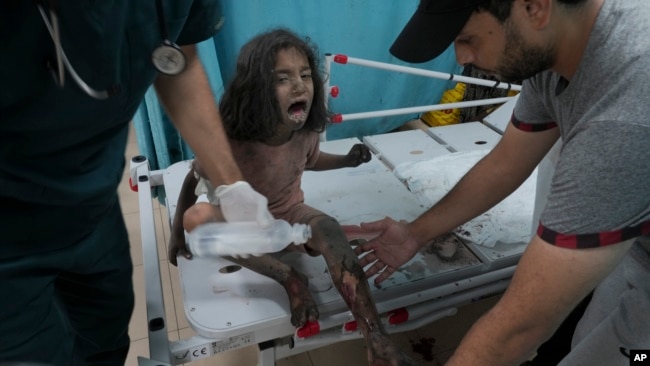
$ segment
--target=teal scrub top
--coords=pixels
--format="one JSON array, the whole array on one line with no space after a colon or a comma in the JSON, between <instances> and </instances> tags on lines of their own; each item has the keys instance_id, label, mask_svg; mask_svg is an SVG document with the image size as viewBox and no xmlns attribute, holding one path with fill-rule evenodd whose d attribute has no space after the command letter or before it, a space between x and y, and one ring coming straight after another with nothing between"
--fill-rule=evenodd
<instances>
[{"instance_id":1,"label":"teal scrub top","mask_svg":"<svg viewBox=\"0 0 650 366\"><path fill-rule=\"evenodd\" d=\"M111 89L120 91L106 100L94 99L81 90L67 71L63 89L56 85L45 61L55 59L55 46L33 1L17 0L3 0L0 4L0 167L0 258L71 245L92 230L98 220L115 202L117 186L123 174L128 125L145 93L157 74L151 61L152 51L162 43L163 37L158 21L155 0L80 1L76 0L52 0L58 16L63 50L76 72L88 85L97 90ZM181 45L197 43L215 34L220 19L216 0L163 0L168 39Z\"/></svg>"}]
</instances>

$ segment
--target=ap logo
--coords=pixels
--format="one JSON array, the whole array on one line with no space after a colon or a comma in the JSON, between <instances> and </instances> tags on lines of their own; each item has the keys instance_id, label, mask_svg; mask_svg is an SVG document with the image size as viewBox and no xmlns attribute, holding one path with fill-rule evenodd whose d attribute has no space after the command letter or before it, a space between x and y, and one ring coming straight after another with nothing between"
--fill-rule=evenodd
<instances>
[{"instance_id":1,"label":"ap logo","mask_svg":"<svg viewBox=\"0 0 650 366\"><path fill-rule=\"evenodd\" d=\"M629 366L640 366L645 365L650 366L650 350L629 350L629 354L626 348L621 347L620 350L622 354L629 358Z\"/></svg>"}]
</instances>

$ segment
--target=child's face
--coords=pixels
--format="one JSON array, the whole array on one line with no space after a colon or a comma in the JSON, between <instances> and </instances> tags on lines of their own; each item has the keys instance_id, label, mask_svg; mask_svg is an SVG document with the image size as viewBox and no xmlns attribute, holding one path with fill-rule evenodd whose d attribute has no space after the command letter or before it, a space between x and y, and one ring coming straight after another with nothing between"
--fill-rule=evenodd
<instances>
[{"instance_id":1,"label":"child's face","mask_svg":"<svg viewBox=\"0 0 650 366\"><path fill-rule=\"evenodd\" d=\"M294 48L280 50L277 55L277 59L274 72L276 84L276 96L280 109L282 117L281 123L278 127L278 133L300 130L304 125L308 117L313 97L313 92L312 71L306 56Z\"/></svg>"}]
</instances>

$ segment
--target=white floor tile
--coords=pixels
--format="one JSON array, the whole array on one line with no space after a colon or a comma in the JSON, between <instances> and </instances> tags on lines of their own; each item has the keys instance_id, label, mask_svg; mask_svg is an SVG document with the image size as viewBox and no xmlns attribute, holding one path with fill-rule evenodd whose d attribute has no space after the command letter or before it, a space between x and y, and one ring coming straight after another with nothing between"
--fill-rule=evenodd
<instances>
[{"instance_id":1,"label":"white floor tile","mask_svg":"<svg viewBox=\"0 0 650 366\"><path fill-rule=\"evenodd\" d=\"M169 269L171 281L171 290L173 295L173 299L175 307L177 314L177 321L179 329L187 328L191 326L190 325L185 314L184 304L183 299L182 291L179 274L177 267L170 264Z\"/></svg>"},{"instance_id":2,"label":"white floor tile","mask_svg":"<svg viewBox=\"0 0 650 366\"><path fill-rule=\"evenodd\" d=\"M126 362L125 361L125 366L138 366L138 361L137 363L138 356L147 358L149 355L149 347L148 338L137 340L131 342L129 351Z\"/></svg>"},{"instance_id":3,"label":"white floor tile","mask_svg":"<svg viewBox=\"0 0 650 366\"><path fill-rule=\"evenodd\" d=\"M159 205L159 211L158 209L159 219L159 224L158 223L155 225L160 225L162 227L162 231L165 249L166 248L167 250L170 237L171 224L167 209L164 205Z\"/></svg>"},{"instance_id":4,"label":"white floor tile","mask_svg":"<svg viewBox=\"0 0 650 366\"><path fill-rule=\"evenodd\" d=\"M171 281L171 276L169 270L169 266L166 260L160 260L161 276L161 284L163 292L164 304L165 309L167 326L167 330L170 331L178 330L179 328L177 319L179 314L182 315L182 312L179 313L176 309L175 304L175 298L174 294L172 290Z\"/></svg>"}]
</instances>

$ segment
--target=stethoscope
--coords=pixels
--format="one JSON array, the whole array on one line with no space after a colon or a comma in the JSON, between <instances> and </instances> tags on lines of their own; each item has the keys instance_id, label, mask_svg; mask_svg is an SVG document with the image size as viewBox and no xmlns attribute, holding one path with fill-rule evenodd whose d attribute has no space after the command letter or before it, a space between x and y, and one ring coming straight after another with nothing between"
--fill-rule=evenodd
<instances>
[{"instance_id":1,"label":"stethoscope","mask_svg":"<svg viewBox=\"0 0 650 366\"><path fill-rule=\"evenodd\" d=\"M112 88L102 91L95 90L86 83L76 72L67 58L61 44L60 37L58 17L52 6L49 7L49 20L42 5L37 3L37 7L54 43L55 47L57 65L56 71L51 67L55 81L60 87L64 87L65 75L65 69L69 72L73 79L82 90L92 97L98 99L106 99L118 93L117 88ZM156 0L157 19L160 26L160 33L163 40L161 45L155 48L151 57L154 67L161 73L167 75L179 75L185 68L187 63L186 58L179 46L169 40L165 19L162 0Z\"/></svg>"},{"instance_id":2,"label":"stethoscope","mask_svg":"<svg viewBox=\"0 0 650 366\"><path fill-rule=\"evenodd\" d=\"M168 34L166 25L162 0L156 0L157 17L160 27L161 38L163 39L162 44L152 51L152 62L157 70L162 73L168 75L178 75L186 68L186 58L180 47L168 39Z\"/></svg>"}]
</instances>

